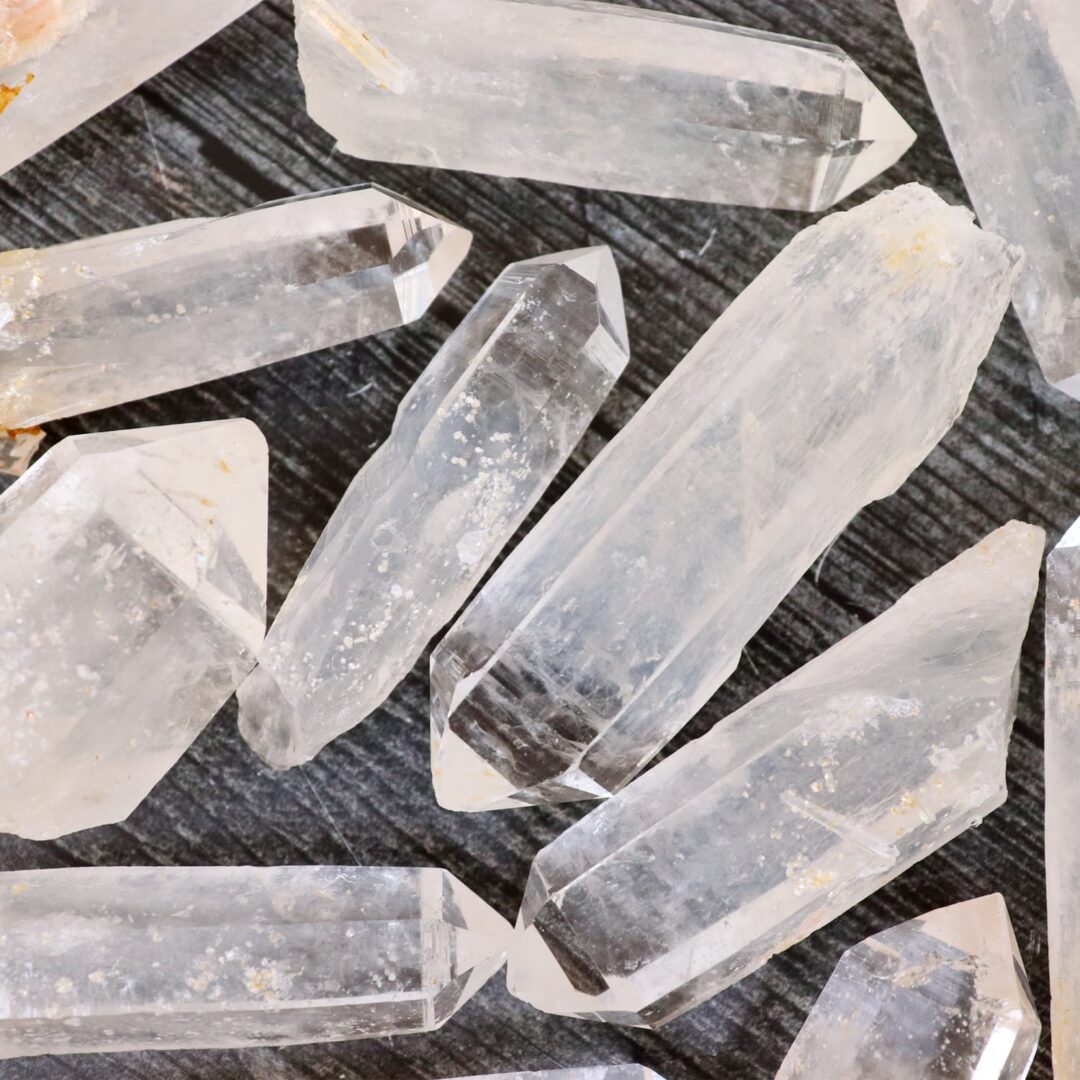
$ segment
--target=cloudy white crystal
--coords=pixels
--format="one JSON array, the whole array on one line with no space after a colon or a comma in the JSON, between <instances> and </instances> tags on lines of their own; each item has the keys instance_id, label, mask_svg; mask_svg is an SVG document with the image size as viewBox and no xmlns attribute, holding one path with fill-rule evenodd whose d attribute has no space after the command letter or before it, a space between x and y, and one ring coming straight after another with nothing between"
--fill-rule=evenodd
<instances>
[{"instance_id":1,"label":"cloudy white crystal","mask_svg":"<svg viewBox=\"0 0 1080 1080\"><path fill-rule=\"evenodd\" d=\"M39 840L126 818L205 727L253 665L264 632L267 553L267 444L249 421L237 420L76 436L59 443L0 497L0 830Z\"/></svg>"},{"instance_id":2,"label":"cloudy white crystal","mask_svg":"<svg viewBox=\"0 0 1080 1080\"><path fill-rule=\"evenodd\" d=\"M435 869L288 867L137 868L113 867L0 873L0 1058L110 1051L276 1045L365 1038L434 1030L456 1012L503 963L510 927L491 908L447 872Z\"/></svg>"},{"instance_id":3,"label":"cloudy white crystal","mask_svg":"<svg viewBox=\"0 0 1080 1080\"><path fill-rule=\"evenodd\" d=\"M1020 651L1038 584L1044 539L1042 530L1015 521L997 531L909 591L895 606L671 756L572 827L537 855L526 889L507 981L511 992L545 1011L640 1026L658 1027L747 975L976 823L1004 801L1007 751L1016 700Z\"/></svg>"},{"instance_id":4,"label":"cloudy white crystal","mask_svg":"<svg viewBox=\"0 0 1080 1080\"><path fill-rule=\"evenodd\" d=\"M487 583L432 656L432 716L436 794L448 809L474 810L606 796L624 784L685 724L734 670L742 647L814 560L863 504L892 493L938 441L959 412L1008 303L1019 255L925 188L910 184L803 231L737 300Z\"/></svg>"},{"instance_id":5,"label":"cloudy white crystal","mask_svg":"<svg viewBox=\"0 0 1080 1080\"><path fill-rule=\"evenodd\" d=\"M428 366L400 406L391 436L354 479L279 613L260 653L260 665L240 690L240 726L245 738L264 759L279 768L299 764L375 710L414 665L434 635L454 616L578 442L629 358L619 275L609 248L599 247L551 255L511 265L490 288Z\"/></svg>"},{"instance_id":6,"label":"cloudy white crystal","mask_svg":"<svg viewBox=\"0 0 1080 1080\"><path fill-rule=\"evenodd\" d=\"M298 0L296 7L301 69L311 116L338 139L340 150L363 158L459 169L672 197L803 210L825 209L892 165L914 141L914 133L848 56L831 46L625 5L569 0L413 0L406 4L371 0Z\"/></svg>"},{"instance_id":7,"label":"cloudy white crystal","mask_svg":"<svg viewBox=\"0 0 1080 1080\"><path fill-rule=\"evenodd\" d=\"M468 253L471 233L375 185L362 186L276 202L224 218L174 221L41 250L27 249L0 254L0 325L0 427L24 427L202 382L403 325L421 317Z\"/></svg>"}]
</instances>

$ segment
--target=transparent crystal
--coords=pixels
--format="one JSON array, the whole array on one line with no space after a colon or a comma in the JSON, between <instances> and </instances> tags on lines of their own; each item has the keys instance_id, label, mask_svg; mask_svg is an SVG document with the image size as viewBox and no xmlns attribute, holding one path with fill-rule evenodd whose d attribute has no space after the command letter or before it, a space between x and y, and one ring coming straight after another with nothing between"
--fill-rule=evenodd
<instances>
[{"instance_id":1,"label":"transparent crystal","mask_svg":"<svg viewBox=\"0 0 1080 1080\"><path fill-rule=\"evenodd\" d=\"M97 868L22 871L0 874L0 921L5 939L0 958L0 1057L172 1048L220 1048L330 1041L430 1031L444 1023L502 966L510 927L490 907L444 870L295 865L291 867Z\"/></svg>"},{"instance_id":2,"label":"transparent crystal","mask_svg":"<svg viewBox=\"0 0 1080 1080\"><path fill-rule=\"evenodd\" d=\"M254 6L259 0L186 0L182 3L148 3L144 0L4 0L0 5L0 174L5 173L155 75Z\"/></svg>"},{"instance_id":3,"label":"transparent crystal","mask_svg":"<svg viewBox=\"0 0 1080 1080\"><path fill-rule=\"evenodd\" d=\"M1003 897L997 894L940 909L872 936L844 953L777 1074L779 1080L1024 1080L1036 1052L1041 1028Z\"/></svg>"},{"instance_id":4,"label":"transparent crystal","mask_svg":"<svg viewBox=\"0 0 1080 1080\"><path fill-rule=\"evenodd\" d=\"M831 46L628 6L573 0L419 0L296 0L301 69L311 116L337 138L342 151L362 158L459 169L671 197L802 210L824 210L893 164L914 141L914 133L847 55Z\"/></svg>"},{"instance_id":5,"label":"transparent crystal","mask_svg":"<svg viewBox=\"0 0 1080 1080\"><path fill-rule=\"evenodd\" d=\"M1080 13L1077 0L1042 0L1024 3L1002 0L943 2L939 0L897 0L939 118L982 224L1024 248L1026 262L1013 299L1045 377L1071 396L1080 398Z\"/></svg>"},{"instance_id":6,"label":"transparent crystal","mask_svg":"<svg viewBox=\"0 0 1080 1080\"><path fill-rule=\"evenodd\" d=\"M23 427L202 382L396 327L421 317L465 257L472 234L373 184L285 200L224 218L174 221L41 250L27 249L0 254L0 427Z\"/></svg>"},{"instance_id":7,"label":"transparent crystal","mask_svg":"<svg viewBox=\"0 0 1080 1080\"><path fill-rule=\"evenodd\" d=\"M45 431L37 426L32 428L0 430L0 474L12 476L21 476L29 466L38 449L45 438Z\"/></svg>"},{"instance_id":8,"label":"transparent crystal","mask_svg":"<svg viewBox=\"0 0 1080 1080\"><path fill-rule=\"evenodd\" d=\"M649 771L538 853L528 881L508 978L511 992L545 1011L642 1026L660 1026L747 975L976 823L1004 801L1007 750L1015 707L1020 651L1038 584L1044 537L1041 529L1015 522L998 530L912 589L891 608Z\"/></svg>"},{"instance_id":9,"label":"transparent crystal","mask_svg":"<svg viewBox=\"0 0 1080 1080\"><path fill-rule=\"evenodd\" d=\"M264 632L267 555L267 446L259 430L247 420L235 420L69 437L55 447L0 496L0 756L0 830L37 840L124 819L184 752L251 669Z\"/></svg>"},{"instance_id":10,"label":"transparent crystal","mask_svg":"<svg viewBox=\"0 0 1080 1080\"><path fill-rule=\"evenodd\" d=\"M432 660L432 715L438 800L449 809L474 810L606 796L627 782L698 710L735 668L743 645L862 505L892 493L937 442L959 412L1006 308L1020 256L925 188L910 184L805 230L738 298L652 397L492 577L435 651Z\"/></svg>"},{"instance_id":11,"label":"transparent crystal","mask_svg":"<svg viewBox=\"0 0 1080 1080\"><path fill-rule=\"evenodd\" d=\"M459 1080L663 1080L654 1072L639 1065L618 1065L614 1066L582 1067L562 1070L492 1074L459 1078Z\"/></svg>"},{"instance_id":12,"label":"transparent crystal","mask_svg":"<svg viewBox=\"0 0 1080 1080\"><path fill-rule=\"evenodd\" d=\"M270 764L283 768L308 760L333 738L357 724L381 704L463 603L576 445L629 358L619 275L609 248L599 247L551 255L511 265L495 282L433 360L401 404L391 436L356 476L285 602L260 653L260 665L240 690L240 726L246 740Z\"/></svg>"}]
</instances>

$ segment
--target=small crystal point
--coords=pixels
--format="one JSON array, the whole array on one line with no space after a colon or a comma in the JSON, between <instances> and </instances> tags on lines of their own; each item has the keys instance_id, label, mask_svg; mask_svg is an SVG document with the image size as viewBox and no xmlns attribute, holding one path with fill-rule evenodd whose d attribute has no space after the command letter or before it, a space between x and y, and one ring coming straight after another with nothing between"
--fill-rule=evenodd
<instances>
[{"instance_id":1,"label":"small crystal point","mask_svg":"<svg viewBox=\"0 0 1080 1080\"><path fill-rule=\"evenodd\" d=\"M268 455L263 435L245 419L69 437L55 447L0 496L0 595L5 603L0 635L0 828L36 840L125 819L205 727L253 665L265 628Z\"/></svg>"},{"instance_id":2,"label":"small crystal point","mask_svg":"<svg viewBox=\"0 0 1080 1080\"><path fill-rule=\"evenodd\" d=\"M925 188L908 184L803 231L738 298L628 424L493 575L434 651L431 662L434 777L438 801L447 808L471 810L602 797L619 789L691 718L735 668L743 645L862 505L892 493L933 447L958 415L1007 306L1020 255Z\"/></svg>"},{"instance_id":3,"label":"small crystal point","mask_svg":"<svg viewBox=\"0 0 1080 1080\"><path fill-rule=\"evenodd\" d=\"M1040 1024L1004 900L997 894L939 909L873 936L844 953L777 1074L778 1080L923 1080L940 1077L952 1080L1024 1080L1038 1047Z\"/></svg>"},{"instance_id":4,"label":"small crystal point","mask_svg":"<svg viewBox=\"0 0 1080 1080\"><path fill-rule=\"evenodd\" d=\"M339 149L362 158L434 166L670 197L801 210L825 209L894 163L914 141L914 133L847 55L831 46L618 4L557 0L420 0L406 4L369 0L297 0L297 34L309 113L339 140Z\"/></svg>"},{"instance_id":5,"label":"small crystal point","mask_svg":"<svg viewBox=\"0 0 1080 1080\"><path fill-rule=\"evenodd\" d=\"M544 1071L503 1073L458 1078L458 1080L664 1080L653 1071L638 1065L618 1065L614 1066L582 1067L576 1068Z\"/></svg>"},{"instance_id":6,"label":"small crystal point","mask_svg":"<svg viewBox=\"0 0 1080 1080\"><path fill-rule=\"evenodd\" d=\"M462 604L575 447L628 360L627 330L618 272L610 249L599 247L540 257L508 266L442 348L400 405L391 436L357 475L283 605L260 654L260 665L240 690L240 728L247 742L271 765L282 768L302 763L380 706Z\"/></svg>"},{"instance_id":7,"label":"small crystal point","mask_svg":"<svg viewBox=\"0 0 1080 1080\"><path fill-rule=\"evenodd\" d=\"M507 979L511 992L545 1011L641 1026L658 1027L750 973L970 827L1004 801L1006 756L1015 707L1020 652L1037 588L1044 541L1043 530L1013 521L908 591L894 606L643 775L538 853L527 885Z\"/></svg>"},{"instance_id":8,"label":"small crystal point","mask_svg":"<svg viewBox=\"0 0 1080 1080\"><path fill-rule=\"evenodd\" d=\"M898 7L912 41L934 105L981 224L1023 248L1027 259L1013 300L1045 378L1065 392L1080 399L1080 274L1077 269L1080 246L1080 4L1075 0L1040 0L1036 3L898 0Z\"/></svg>"},{"instance_id":9,"label":"small crystal point","mask_svg":"<svg viewBox=\"0 0 1080 1080\"><path fill-rule=\"evenodd\" d=\"M342 1040L430 1031L442 1025L501 967L511 932L509 925L457 879L443 870L320 866L265 868L87 868L0 873L0 916L4 945L0 953L0 1058L111 1051L242 1047Z\"/></svg>"},{"instance_id":10,"label":"small crystal point","mask_svg":"<svg viewBox=\"0 0 1080 1080\"><path fill-rule=\"evenodd\" d=\"M285 200L222 218L170 222L41 250L21 250L0 254L0 427L24 427L199 383L393 328L420 318L465 257L471 243L471 233L374 184Z\"/></svg>"}]
</instances>

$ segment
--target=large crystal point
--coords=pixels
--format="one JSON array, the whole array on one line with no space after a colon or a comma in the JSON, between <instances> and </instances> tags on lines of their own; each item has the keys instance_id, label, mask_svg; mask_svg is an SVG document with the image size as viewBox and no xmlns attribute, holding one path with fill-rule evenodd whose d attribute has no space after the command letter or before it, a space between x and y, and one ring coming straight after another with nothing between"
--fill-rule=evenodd
<instances>
[{"instance_id":1,"label":"large crystal point","mask_svg":"<svg viewBox=\"0 0 1080 1080\"><path fill-rule=\"evenodd\" d=\"M10 170L165 68L252 7L259 0L186 0L182 3L148 3L144 0L1 0L0 5L0 174Z\"/></svg>"},{"instance_id":2,"label":"large crystal point","mask_svg":"<svg viewBox=\"0 0 1080 1080\"><path fill-rule=\"evenodd\" d=\"M283 200L224 218L175 221L41 250L26 249L0 254L0 427L24 427L202 382L396 327L421 317L465 257L472 234L375 185L364 186Z\"/></svg>"},{"instance_id":3,"label":"large crystal point","mask_svg":"<svg viewBox=\"0 0 1080 1080\"><path fill-rule=\"evenodd\" d=\"M738 980L829 921L978 821L1005 800L1005 764L1016 699L1019 656L1038 582L1044 538L1041 529L1015 522L1000 529L908 592L896 605L651 770L538 853L527 887L509 977L510 991L546 1011L636 1025L659 1026Z\"/></svg>"},{"instance_id":4,"label":"large crystal point","mask_svg":"<svg viewBox=\"0 0 1080 1080\"><path fill-rule=\"evenodd\" d=\"M619 277L610 250L601 246L512 264L495 282L433 360L400 406L392 435L355 478L283 606L260 654L260 665L240 690L241 730L254 749L269 763L282 768L303 762L379 706L466 599L579 440L629 358Z\"/></svg>"},{"instance_id":5,"label":"large crystal point","mask_svg":"<svg viewBox=\"0 0 1080 1080\"><path fill-rule=\"evenodd\" d=\"M264 632L267 555L267 446L259 430L248 421L237 420L68 437L0 496L0 820L0 830L39 840L125 818L196 738L253 665Z\"/></svg>"},{"instance_id":6,"label":"large crystal point","mask_svg":"<svg viewBox=\"0 0 1080 1080\"><path fill-rule=\"evenodd\" d=\"M492 1074L460 1078L460 1080L663 1080L654 1072L639 1065L616 1065L618 1066L573 1068L562 1070Z\"/></svg>"},{"instance_id":7,"label":"large crystal point","mask_svg":"<svg viewBox=\"0 0 1080 1080\"><path fill-rule=\"evenodd\" d=\"M824 548L863 504L891 493L934 446L959 412L1008 302L1019 255L925 188L910 184L802 232L738 299L493 577L436 650L432 660L432 713L436 792L442 805L462 811L605 796L624 784L692 717L736 667L742 647Z\"/></svg>"},{"instance_id":8,"label":"large crystal point","mask_svg":"<svg viewBox=\"0 0 1080 1080\"><path fill-rule=\"evenodd\" d=\"M1080 398L1080 273L1077 268L1080 245L1080 4L1075 0L1041 0L1024 3L1007 0L898 0L900 11L915 47L933 102L982 224L1024 248L1026 261L1015 299L1017 310L1046 378L1070 395Z\"/></svg>"},{"instance_id":9,"label":"large crystal point","mask_svg":"<svg viewBox=\"0 0 1080 1080\"><path fill-rule=\"evenodd\" d=\"M1004 900L996 894L937 910L872 936L844 953L777 1074L777 1080L1024 1080L1033 1061L1041 1028Z\"/></svg>"},{"instance_id":10,"label":"large crystal point","mask_svg":"<svg viewBox=\"0 0 1080 1080\"><path fill-rule=\"evenodd\" d=\"M490 907L444 870L300 866L265 868L82 868L0 873L0 1057L171 1048L223 1048L342 1040L435 1030L457 1011L503 963L510 927Z\"/></svg>"},{"instance_id":11,"label":"large crystal point","mask_svg":"<svg viewBox=\"0 0 1080 1080\"><path fill-rule=\"evenodd\" d=\"M1046 574L1045 769L1045 822L1048 936L1051 989L1053 1058L1054 1074L1061 1080L1080 1079L1080 844L1076 841L1080 815L1080 788L1076 782L1080 769L1080 521L1075 522L1048 557Z\"/></svg>"},{"instance_id":12,"label":"large crystal point","mask_svg":"<svg viewBox=\"0 0 1080 1080\"><path fill-rule=\"evenodd\" d=\"M339 140L340 149L363 158L460 169L671 197L802 210L825 209L892 165L914 141L914 133L848 56L834 47L626 5L569 0L412 0L298 0L296 7L301 69L311 116Z\"/></svg>"}]
</instances>

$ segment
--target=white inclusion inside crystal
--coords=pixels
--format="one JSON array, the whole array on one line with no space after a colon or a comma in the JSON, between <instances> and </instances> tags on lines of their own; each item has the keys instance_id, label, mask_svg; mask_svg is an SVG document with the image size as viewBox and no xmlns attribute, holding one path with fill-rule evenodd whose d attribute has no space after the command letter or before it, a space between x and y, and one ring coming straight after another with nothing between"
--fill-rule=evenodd
<instances>
[{"instance_id":1,"label":"white inclusion inside crystal","mask_svg":"<svg viewBox=\"0 0 1080 1080\"><path fill-rule=\"evenodd\" d=\"M466 565L474 565L478 563L485 557L489 541L489 534L487 530L476 530L466 534L458 541L456 548L459 560Z\"/></svg>"},{"instance_id":2,"label":"white inclusion inside crystal","mask_svg":"<svg viewBox=\"0 0 1080 1080\"><path fill-rule=\"evenodd\" d=\"M443 733L435 750L433 764L433 780L437 800L444 809L463 811L476 811L520 808L522 804L511 799L517 789L485 761L447 726Z\"/></svg>"}]
</instances>

